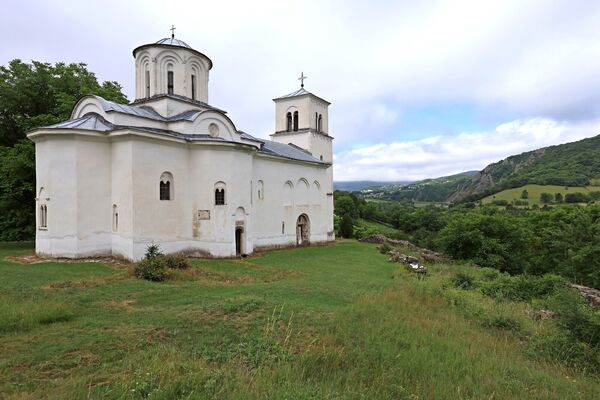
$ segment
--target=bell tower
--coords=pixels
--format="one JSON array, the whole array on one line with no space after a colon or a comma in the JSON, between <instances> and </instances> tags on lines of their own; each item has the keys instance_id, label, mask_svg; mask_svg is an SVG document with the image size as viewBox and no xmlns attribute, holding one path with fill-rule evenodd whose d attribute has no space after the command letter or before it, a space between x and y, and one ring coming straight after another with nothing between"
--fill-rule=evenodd
<instances>
[{"instance_id":1,"label":"bell tower","mask_svg":"<svg viewBox=\"0 0 600 400\"><path fill-rule=\"evenodd\" d=\"M302 73L298 80L302 81L300 89L289 94L273 99L276 106L275 115L275 133L271 135L273 141L283 143L296 145L308 151L316 158L326 163L332 163L332 138L329 134L328 123L328 108L330 103L308 91L304 87L304 81L307 77Z\"/></svg>"}]
</instances>

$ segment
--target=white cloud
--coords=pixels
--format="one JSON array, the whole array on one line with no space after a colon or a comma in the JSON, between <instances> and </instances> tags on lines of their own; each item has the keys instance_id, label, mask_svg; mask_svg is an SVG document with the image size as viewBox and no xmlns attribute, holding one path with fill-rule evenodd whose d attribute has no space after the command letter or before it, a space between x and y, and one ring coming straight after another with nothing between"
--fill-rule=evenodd
<instances>
[{"instance_id":1,"label":"white cloud","mask_svg":"<svg viewBox=\"0 0 600 400\"><path fill-rule=\"evenodd\" d=\"M504 0L455 0L424 2L381 0L286 1L282 0L230 1L137 0L124 2L120 0L88 1L82 9L80 1L59 0L52 2L30 0L25 2L9 2L3 9L5 20L0 26L0 65L16 58L52 61L85 62L103 80L110 79L123 83L129 96L134 94L134 66L131 50L137 46L168 36L171 23L177 26L176 35L215 61L210 77L209 103L226 110L239 128L259 137L267 137L274 128L274 106L270 99L297 89L297 75L303 70L308 76L307 89L332 102L329 126L337 149L366 148L377 143L400 143L404 130L391 128L406 119L408 110L459 104L471 107L493 121L541 117L570 124L584 123L600 118L600 2L585 0ZM424 157L421 164L431 161L430 147L445 145L458 157L465 151L463 135L456 138L439 137L437 143L423 144L411 154L414 165L418 164L417 156ZM377 180L381 174L391 179L399 175L424 175L425 169L399 171L382 167L369 177ZM476 154L465 154L480 168L490 159ZM363 172L344 171L338 166L338 175L365 176ZM493 149L514 146L500 141L503 135L499 134ZM440 132L431 132L431 137L457 129L443 129L444 121L439 122ZM408 129L413 136L424 130Z\"/></svg>"},{"instance_id":2,"label":"white cloud","mask_svg":"<svg viewBox=\"0 0 600 400\"><path fill-rule=\"evenodd\" d=\"M480 170L488 164L509 156L551 145L574 141L600 134L600 120L574 123L563 123L548 119L537 118L525 120L517 120L500 125L493 131L465 133L451 137L435 136L411 141L383 143L355 149L335 155L334 174L335 180L343 181L352 180L416 180L442 176L472 170Z\"/></svg>"}]
</instances>

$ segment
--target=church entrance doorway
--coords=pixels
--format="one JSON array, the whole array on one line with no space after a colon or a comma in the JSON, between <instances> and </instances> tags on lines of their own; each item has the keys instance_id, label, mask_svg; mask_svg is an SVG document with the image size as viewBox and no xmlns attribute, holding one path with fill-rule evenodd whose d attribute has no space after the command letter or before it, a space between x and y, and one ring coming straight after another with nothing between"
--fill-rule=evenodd
<instances>
[{"instance_id":1,"label":"church entrance doorway","mask_svg":"<svg viewBox=\"0 0 600 400\"><path fill-rule=\"evenodd\" d=\"M236 256L241 256L243 252L243 248L242 244L243 240L243 228L239 227L237 227L235 231L235 240L236 252Z\"/></svg>"},{"instance_id":2,"label":"church entrance doorway","mask_svg":"<svg viewBox=\"0 0 600 400\"><path fill-rule=\"evenodd\" d=\"M302 214L298 217L297 224L297 245L305 245L309 244L310 225L308 217L306 214Z\"/></svg>"}]
</instances>

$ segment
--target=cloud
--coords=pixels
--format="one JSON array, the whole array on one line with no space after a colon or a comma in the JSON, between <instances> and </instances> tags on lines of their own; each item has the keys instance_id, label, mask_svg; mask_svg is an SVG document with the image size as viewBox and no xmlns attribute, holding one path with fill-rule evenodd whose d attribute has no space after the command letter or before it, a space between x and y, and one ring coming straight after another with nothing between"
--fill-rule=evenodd
<instances>
[{"instance_id":1,"label":"cloud","mask_svg":"<svg viewBox=\"0 0 600 400\"><path fill-rule=\"evenodd\" d=\"M84 11L80 2L64 0L54 2L32 1L10 3L3 8L6 23L0 24L0 65L14 58L87 63L100 79L120 81L131 99L134 93L134 66L131 50L139 45L155 41L170 34L169 27L175 23L177 37L209 56L215 62L210 74L209 103L227 111L238 127L256 136L266 138L274 129L274 105L270 99L297 89L297 77L303 70L309 77L306 88L331 102L329 125L340 160L351 148L368 148L379 143L403 143L403 137L439 137L440 143L450 143L444 134L472 130L468 114L450 123L441 112L437 121L409 117L411 110L463 106L477 111L486 123L483 130L491 132L498 121L547 119L575 125L600 119L600 3L587 0L504 0L454 0L425 2L380 0L285 1L281 0L231 1L169 1L150 0L86 2ZM377 170L390 178L399 174L396 170ZM422 175L423 170L415 169L401 174ZM338 169L340 175L364 175ZM480 158L478 165L483 166L488 159ZM511 147L498 141L495 147Z\"/></svg>"},{"instance_id":2,"label":"cloud","mask_svg":"<svg viewBox=\"0 0 600 400\"><path fill-rule=\"evenodd\" d=\"M600 120L574 123L560 122L551 119L535 118L536 119L517 120L500 125L492 131L476 132L466 132L451 137L435 136L409 141L396 141L358 148L336 154L334 162L334 180L344 181L353 180L417 180L453 174L473 170L480 170L488 164L502 159L508 156L556 144L574 141L600 134Z\"/></svg>"}]
</instances>

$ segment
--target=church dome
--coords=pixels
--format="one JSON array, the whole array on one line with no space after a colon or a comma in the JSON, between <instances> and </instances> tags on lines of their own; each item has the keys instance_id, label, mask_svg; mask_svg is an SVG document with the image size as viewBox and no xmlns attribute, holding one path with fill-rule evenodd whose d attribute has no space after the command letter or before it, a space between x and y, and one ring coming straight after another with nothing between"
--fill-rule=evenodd
<instances>
[{"instance_id":1,"label":"church dome","mask_svg":"<svg viewBox=\"0 0 600 400\"><path fill-rule=\"evenodd\" d=\"M164 38L156 42L154 44L167 45L183 47L190 49L193 49L188 44L181 40L170 37L168 38Z\"/></svg>"}]
</instances>

